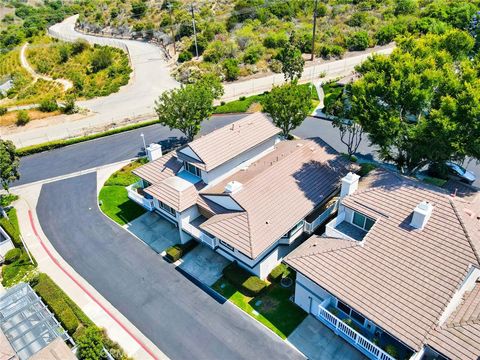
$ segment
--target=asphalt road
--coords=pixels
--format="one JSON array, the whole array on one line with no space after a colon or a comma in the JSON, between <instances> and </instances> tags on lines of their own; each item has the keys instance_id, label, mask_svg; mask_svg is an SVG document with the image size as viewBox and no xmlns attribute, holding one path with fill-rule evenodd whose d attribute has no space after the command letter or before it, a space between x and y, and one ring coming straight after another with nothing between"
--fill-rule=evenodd
<instances>
[{"instance_id":1,"label":"asphalt road","mask_svg":"<svg viewBox=\"0 0 480 360\"><path fill-rule=\"evenodd\" d=\"M221 303L198 287L144 244L102 215L96 204L96 172L43 185L36 211L43 230L55 248L65 260L167 355L173 359L299 359L303 358L297 351L229 302Z\"/></svg>"}]
</instances>

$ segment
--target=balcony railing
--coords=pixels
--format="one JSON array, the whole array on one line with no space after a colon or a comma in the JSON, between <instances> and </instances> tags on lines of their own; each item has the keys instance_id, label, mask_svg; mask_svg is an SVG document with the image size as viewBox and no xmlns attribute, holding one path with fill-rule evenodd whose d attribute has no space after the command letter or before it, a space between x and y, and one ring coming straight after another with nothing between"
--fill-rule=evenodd
<instances>
[{"instance_id":1,"label":"balcony railing","mask_svg":"<svg viewBox=\"0 0 480 360\"><path fill-rule=\"evenodd\" d=\"M137 203L143 207L152 212L154 208L154 204L153 199L148 199L140 194L138 193L138 189L142 189L142 181L139 181L127 187L126 186L128 196L131 200Z\"/></svg>"},{"instance_id":2,"label":"balcony railing","mask_svg":"<svg viewBox=\"0 0 480 360\"><path fill-rule=\"evenodd\" d=\"M216 245L216 243L215 239L209 236L199 229L189 223L183 223L182 225L182 229L198 240L199 240L207 245L213 249Z\"/></svg>"},{"instance_id":3,"label":"balcony railing","mask_svg":"<svg viewBox=\"0 0 480 360\"><path fill-rule=\"evenodd\" d=\"M336 211L338 210L339 202L338 200L332 204L316 218L310 223L306 222L305 223L305 232L311 234L331 215Z\"/></svg>"},{"instance_id":4,"label":"balcony railing","mask_svg":"<svg viewBox=\"0 0 480 360\"><path fill-rule=\"evenodd\" d=\"M319 304L317 318L334 331L338 335L342 336L344 339L372 360L396 360L379 347L366 338L327 310Z\"/></svg>"}]
</instances>

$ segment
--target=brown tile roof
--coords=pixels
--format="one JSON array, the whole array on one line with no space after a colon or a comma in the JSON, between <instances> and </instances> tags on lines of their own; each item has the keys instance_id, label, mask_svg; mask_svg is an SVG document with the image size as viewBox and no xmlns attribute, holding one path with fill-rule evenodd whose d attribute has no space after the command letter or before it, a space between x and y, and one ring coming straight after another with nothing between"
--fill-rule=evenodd
<instances>
[{"instance_id":1,"label":"brown tile roof","mask_svg":"<svg viewBox=\"0 0 480 360\"><path fill-rule=\"evenodd\" d=\"M274 151L231 176L212 188L205 189L201 194L221 194L227 183L234 180L242 183L242 188L233 194L226 195L231 197L244 211L214 216L201 225L201 228L236 248L251 258L255 258L274 243L289 230L337 190L341 179L348 171L348 163L332 149L320 140L307 140L286 141L279 143Z\"/></svg>"},{"instance_id":2,"label":"brown tile roof","mask_svg":"<svg viewBox=\"0 0 480 360\"><path fill-rule=\"evenodd\" d=\"M157 184L147 187L144 191L171 207L177 211L181 212L190 207L196 204L198 192L197 187L203 186L203 183L198 184L197 186L177 176L173 176L163 180L163 181Z\"/></svg>"},{"instance_id":3,"label":"brown tile roof","mask_svg":"<svg viewBox=\"0 0 480 360\"><path fill-rule=\"evenodd\" d=\"M16 355L16 353L12 347L10 343L4 333L0 330L0 360L17 360L18 358Z\"/></svg>"},{"instance_id":4,"label":"brown tile roof","mask_svg":"<svg viewBox=\"0 0 480 360\"><path fill-rule=\"evenodd\" d=\"M359 191L343 200L344 205L367 215L375 216L376 222L365 237L362 246L345 247L326 252L315 253L304 255L294 252L285 260L288 264L342 300L417 351L422 345L428 333L437 322L454 293L463 281L471 264L479 264L476 254L451 198L442 192L435 192L414 181L406 180L402 183L395 182L390 185L375 186L375 180L371 184L373 188L363 191ZM435 205L432 215L424 229L420 231L413 229L409 225L413 209L424 199Z\"/></svg>"},{"instance_id":5,"label":"brown tile roof","mask_svg":"<svg viewBox=\"0 0 480 360\"><path fill-rule=\"evenodd\" d=\"M209 171L228 161L246 151L258 145L279 133L281 130L274 126L264 113L255 113L239 120L229 125L218 129L193 141L187 145L201 160L200 163L177 150L177 156L182 159L188 160L203 170Z\"/></svg>"},{"instance_id":6,"label":"brown tile roof","mask_svg":"<svg viewBox=\"0 0 480 360\"><path fill-rule=\"evenodd\" d=\"M174 151L164 155L160 158L152 162L150 162L132 171L136 175L152 184L156 184L159 183L167 178L174 176L180 169L183 165L183 163L178 161L174 156Z\"/></svg>"},{"instance_id":7,"label":"brown tile roof","mask_svg":"<svg viewBox=\"0 0 480 360\"><path fill-rule=\"evenodd\" d=\"M430 335L428 339L428 345L437 351L452 359L465 360L477 360L480 355L480 283L477 283L472 291L465 294L463 302L449 318L443 326L435 328Z\"/></svg>"}]
</instances>

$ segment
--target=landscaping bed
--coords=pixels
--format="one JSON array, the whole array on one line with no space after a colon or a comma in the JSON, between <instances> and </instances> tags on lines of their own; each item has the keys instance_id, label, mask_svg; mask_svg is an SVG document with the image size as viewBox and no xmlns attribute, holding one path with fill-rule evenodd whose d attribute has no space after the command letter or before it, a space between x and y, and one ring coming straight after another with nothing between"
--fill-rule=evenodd
<instances>
[{"instance_id":1,"label":"landscaping bed","mask_svg":"<svg viewBox=\"0 0 480 360\"><path fill-rule=\"evenodd\" d=\"M251 292L244 292L245 284L239 286L237 281L228 281L232 278L232 274L226 275L224 270L225 275L216 282L212 287L216 291L254 318L270 329L283 339L286 339L305 318L308 315L290 299L294 293L294 285L287 288L282 287L279 283L272 282L272 283L262 281L256 276L248 275L257 279L256 282L264 282L265 286L259 294L253 296ZM294 279L294 273L286 267L282 267L276 271L275 277L278 282L284 276L288 276ZM230 273L238 267L228 267L227 273ZM236 274L233 279L239 279L245 276Z\"/></svg>"},{"instance_id":2,"label":"landscaping bed","mask_svg":"<svg viewBox=\"0 0 480 360\"><path fill-rule=\"evenodd\" d=\"M142 158L134 161L118 171L111 175L102 188L99 195L100 209L109 217L120 225L124 225L132 221L146 212L144 208L128 198L128 194L125 187L139 180L131 171L146 163L146 159Z\"/></svg>"}]
</instances>

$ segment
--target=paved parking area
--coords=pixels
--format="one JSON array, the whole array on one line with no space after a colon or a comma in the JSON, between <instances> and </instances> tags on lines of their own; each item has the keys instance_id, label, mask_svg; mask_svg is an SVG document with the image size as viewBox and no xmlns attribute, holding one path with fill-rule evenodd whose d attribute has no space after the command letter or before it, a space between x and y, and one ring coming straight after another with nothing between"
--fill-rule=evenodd
<instances>
[{"instance_id":1,"label":"paved parking area","mask_svg":"<svg viewBox=\"0 0 480 360\"><path fill-rule=\"evenodd\" d=\"M311 360L367 360L369 359L353 347L314 317L310 314L287 339L287 340Z\"/></svg>"},{"instance_id":2,"label":"paved parking area","mask_svg":"<svg viewBox=\"0 0 480 360\"><path fill-rule=\"evenodd\" d=\"M204 284L210 286L214 284L222 275L222 270L231 262L205 245L200 244L183 257L180 262L179 268L188 273Z\"/></svg>"},{"instance_id":3,"label":"paved parking area","mask_svg":"<svg viewBox=\"0 0 480 360\"><path fill-rule=\"evenodd\" d=\"M180 239L178 228L173 224L156 213L147 212L130 223L124 226L131 232L152 248L155 252L160 253L170 246L179 243Z\"/></svg>"}]
</instances>

